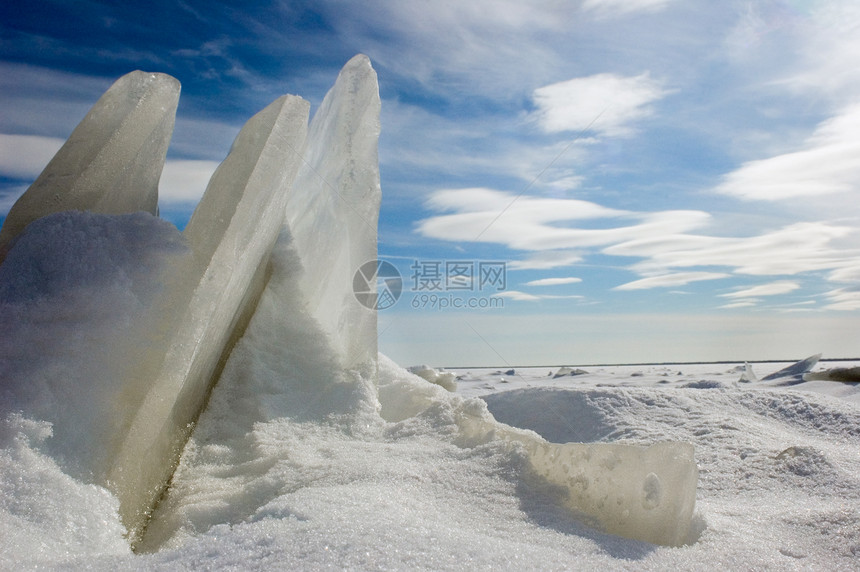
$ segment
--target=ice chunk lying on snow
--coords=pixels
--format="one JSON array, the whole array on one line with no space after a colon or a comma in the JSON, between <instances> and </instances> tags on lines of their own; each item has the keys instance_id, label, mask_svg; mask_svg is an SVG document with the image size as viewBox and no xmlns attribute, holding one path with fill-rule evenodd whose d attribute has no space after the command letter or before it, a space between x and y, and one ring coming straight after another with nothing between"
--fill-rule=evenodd
<instances>
[{"instance_id":1,"label":"ice chunk lying on snow","mask_svg":"<svg viewBox=\"0 0 860 572\"><path fill-rule=\"evenodd\" d=\"M427 365L411 366L408 371L430 382L440 386L449 391L456 391L457 386L454 373L449 372L439 371Z\"/></svg>"},{"instance_id":2,"label":"ice chunk lying on snow","mask_svg":"<svg viewBox=\"0 0 860 572\"><path fill-rule=\"evenodd\" d=\"M102 213L117 214L144 211L155 214L157 210L158 184L173 129L180 88L176 79L164 74L136 71L119 78L95 104L36 180L12 207L0 231L0 263L4 257L12 240L32 221L50 213L68 210L85 210Z\"/></svg>"},{"instance_id":3,"label":"ice chunk lying on snow","mask_svg":"<svg viewBox=\"0 0 860 572\"><path fill-rule=\"evenodd\" d=\"M486 409L484 401L465 402L458 422L461 444L472 446L500 438L523 447L536 475L565 491L564 504L591 525L606 532L658 544L677 546L689 542L698 475L693 446L687 443L665 442L646 447L618 444L551 443L528 431L517 430L495 421Z\"/></svg>"},{"instance_id":4,"label":"ice chunk lying on snow","mask_svg":"<svg viewBox=\"0 0 860 572\"><path fill-rule=\"evenodd\" d=\"M511 427L499 422L490 414L484 400L467 400L430 385L416 385L395 371L396 364L382 361L388 371L380 380L387 379L379 388L382 417L391 422L400 422L445 404L453 410L445 414L458 425L454 441L462 447L473 447L500 440L508 443L513 450L523 452L531 465L533 478L560 488L563 493L561 501L571 512L593 526L606 532L658 544L681 545L690 540L698 474L693 446L687 443L667 442L645 447L618 444L550 443L533 432Z\"/></svg>"}]
</instances>

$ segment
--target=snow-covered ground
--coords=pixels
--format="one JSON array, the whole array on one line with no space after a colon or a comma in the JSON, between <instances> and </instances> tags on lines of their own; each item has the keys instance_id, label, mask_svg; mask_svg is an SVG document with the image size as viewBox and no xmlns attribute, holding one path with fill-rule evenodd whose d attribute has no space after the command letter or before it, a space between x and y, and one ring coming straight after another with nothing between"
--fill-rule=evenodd
<instances>
[{"instance_id":1,"label":"snow-covered ground","mask_svg":"<svg viewBox=\"0 0 860 572\"><path fill-rule=\"evenodd\" d=\"M225 419L222 414L251 395L224 390L211 404L212 422L184 453L195 469L173 483L185 491L181 509L161 518L162 538L151 554L132 555L122 536L115 505L107 491L72 479L38 449L48 428L19 418L8 420L0 436L3 446L0 467L0 567L7 569L307 569L594 569L858 569L860 555L860 385L812 381L786 387L783 380L738 383L743 364L583 367L589 373L552 379L553 368L456 370L459 397L412 375L382 357L380 369L381 414L354 407L366 398L328 386L318 391L294 374L283 391L273 388L255 403L270 410L256 423ZM551 441L651 443L667 439L693 442L700 473L692 543L677 549L602 534L580 523L557 503L558 492L533 480L522 455L496 440L473 448L457 445L457 408L480 396L500 421L536 431ZM760 377L789 364L752 364ZM429 402L429 409L409 411L409 403ZM859 365L829 362L816 368Z\"/></svg>"}]
</instances>

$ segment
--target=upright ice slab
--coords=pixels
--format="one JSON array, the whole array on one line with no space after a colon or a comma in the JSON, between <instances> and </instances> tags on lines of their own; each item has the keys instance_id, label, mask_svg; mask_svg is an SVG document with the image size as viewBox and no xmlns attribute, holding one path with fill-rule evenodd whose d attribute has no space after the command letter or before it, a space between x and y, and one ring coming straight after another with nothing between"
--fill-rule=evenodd
<instances>
[{"instance_id":1,"label":"upright ice slab","mask_svg":"<svg viewBox=\"0 0 860 572\"><path fill-rule=\"evenodd\" d=\"M172 132L181 85L176 79L164 74L135 71L119 78L96 103L36 180L12 207L0 231L0 263L4 259L10 243L33 220L51 213L69 210L83 210L109 214L119 214L143 211L155 214L157 210L158 184Z\"/></svg>"},{"instance_id":2,"label":"upright ice slab","mask_svg":"<svg viewBox=\"0 0 860 572\"><path fill-rule=\"evenodd\" d=\"M309 130L306 159L296 179L295 187L287 206L287 223L296 245L304 270L300 284L310 312L330 338L345 368L375 363L377 353L376 313L360 304L353 294L353 276L361 265L377 258L377 225L381 196L378 163L378 146L380 102L376 75L367 56L357 55L346 64L312 120Z\"/></svg>"},{"instance_id":3,"label":"upright ice slab","mask_svg":"<svg viewBox=\"0 0 860 572\"><path fill-rule=\"evenodd\" d=\"M120 513L134 540L138 538L149 514L175 468L181 449L229 352L253 312L263 286L269 255L282 226L287 197L299 166L306 136L309 104L297 96L283 96L249 120L237 136L230 153L216 171L184 234L192 250L193 264L175 268L173 276L167 280L162 306L153 313L151 348L140 362L131 364L127 385L133 390L147 388L116 453L106 480L120 499Z\"/></svg>"}]
</instances>

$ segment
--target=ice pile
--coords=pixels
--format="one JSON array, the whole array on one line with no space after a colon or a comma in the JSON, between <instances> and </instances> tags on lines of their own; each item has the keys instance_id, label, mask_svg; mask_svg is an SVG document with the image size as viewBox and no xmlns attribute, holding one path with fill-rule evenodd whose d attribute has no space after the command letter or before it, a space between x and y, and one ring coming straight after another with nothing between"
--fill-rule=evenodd
<instances>
[{"instance_id":1,"label":"ice pile","mask_svg":"<svg viewBox=\"0 0 860 572\"><path fill-rule=\"evenodd\" d=\"M61 185L44 173L20 200L25 218L12 217L8 256L0 267L0 387L3 419L14 429L24 422L52 428L31 442L75 480L107 487L119 501L119 514L133 544L148 551L179 543L218 525L240 522L265 514L297 485L284 475L312 471L269 440L304 434L306 439L384 450L393 435L422 434L469 449L488 446L528 460L523 486L552 486L564 492L559 502L605 531L662 544L678 545L688 541L698 476L690 445L670 442L646 448L609 444L555 444L495 421L480 400L466 400L390 366L383 382L377 380L376 315L354 298L351 279L360 265L376 258L376 226L381 196L377 156L380 108L376 76L367 57L357 56L348 62L308 127L308 103L295 96L280 97L244 125L183 233L149 213L175 108L176 80L139 71L120 79L96 105L45 171L63 174ZM62 195L58 209L43 202L44 193Z\"/></svg>"},{"instance_id":2,"label":"ice pile","mask_svg":"<svg viewBox=\"0 0 860 572\"><path fill-rule=\"evenodd\" d=\"M408 368L410 372L432 383L439 385L449 391L457 391L456 375L450 372L439 371L427 365L419 365Z\"/></svg>"}]
</instances>

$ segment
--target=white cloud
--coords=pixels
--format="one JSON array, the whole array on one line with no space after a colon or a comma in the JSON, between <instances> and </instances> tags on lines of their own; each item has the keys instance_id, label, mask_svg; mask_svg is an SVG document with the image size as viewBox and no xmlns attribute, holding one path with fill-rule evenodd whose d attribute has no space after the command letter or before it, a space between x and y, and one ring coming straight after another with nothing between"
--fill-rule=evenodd
<instances>
[{"instance_id":1,"label":"white cloud","mask_svg":"<svg viewBox=\"0 0 860 572\"><path fill-rule=\"evenodd\" d=\"M58 138L28 135L18 135L0 134L0 175L15 179L26 179L32 181L37 177L63 144L65 140Z\"/></svg>"},{"instance_id":2,"label":"white cloud","mask_svg":"<svg viewBox=\"0 0 860 572\"><path fill-rule=\"evenodd\" d=\"M583 257L581 253L574 251L554 251L550 250L536 253L524 259L511 261L506 267L511 270L523 270L530 269L543 270L572 265L582 261Z\"/></svg>"},{"instance_id":3,"label":"white cloud","mask_svg":"<svg viewBox=\"0 0 860 572\"><path fill-rule=\"evenodd\" d=\"M755 275L789 275L818 270L835 270L855 265L859 254L856 250L835 248L832 244L835 240L854 234L854 230L849 227L810 222L793 224L773 231L747 237L718 237L699 235L670 235L654 238L648 237L604 249L607 254L639 256L646 259L633 265L632 270L645 275L661 273L673 268L689 268L707 266L718 266L732 268L737 273Z\"/></svg>"},{"instance_id":4,"label":"white cloud","mask_svg":"<svg viewBox=\"0 0 860 572\"><path fill-rule=\"evenodd\" d=\"M831 272L828 277L829 280L833 282L860 283L860 263L853 264L848 264Z\"/></svg>"},{"instance_id":5,"label":"white cloud","mask_svg":"<svg viewBox=\"0 0 860 572\"><path fill-rule=\"evenodd\" d=\"M591 202L575 199L564 199L521 196L484 188L437 191L431 195L426 205L435 210L453 210L458 212L428 218L418 222L417 231L424 236L456 241L500 243L517 250L572 250L589 247L602 246L648 237L660 237L672 232L693 230L705 224L710 216L700 211L669 211L654 213L636 213L603 207ZM617 218L632 219L638 223L626 226L608 226L604 228L578 228L572 223Z\"/></svg>"},{"instance_id":6,"label":"white cloud","mask_svg":"<svg viewBox=\"0 0 860 572\"><path fill-rule=\"evenodd\" d=\"M755 307L759 302L759 300L753 299L747 300L742 300L719 306L719 308L724 309L733 309L742 308Z\"/></svg>"},{"instance_id":7,"label":"white cloud","mask_svg":"<svg viewBox=\"0 0 860 572\"><path fill-rule=\"evenodd\" d=\"M527 282L525 285L530 286L549 286L569 284L582 282L582 278L572 277L559 277L557 278L548 278L535 280Z\"/></svg>"},{"instance_id":8,"label":"white cloud","mask_svg":"<svg viewBox=\"0 0 860 572\"><path fill-rule=\"evenodd\" d=\"M536 301L542 299L538 296L519 291L513 290L506 290L508 291L501 292L497 294L493 294L493 298L494 297L504 298L519 301Z\"/></svg>"},{"instance_id":9,"label":"white cloud","mask_svg":"<svg viewBox=\"0 0 860 572\"><path fill-rule=\"evenodd\" d=\"M190 160L167 160L159 184L159 201L167 203L197 203L202 196L211 177L219 163L214 161Z\"/></svg>"},{"instance_id":10,"label":"white cloud","mask_svg":"<svg viewBox=\"0 0 860 572\"><path fill-rule=\"evenodd\" d=\"M0 131L54 137L65 139L86 114L93 104L111 84L114 79L83 75L45 68L0 61L0 108L4 109L0 117Z\"/></svg>"},{"instance_id":11,"label":"white cloud","mask_svg":"<svg viewBox=\"0 0 860 572\"><path fill-rule=\"evenodd\" d=\"M745 163L738 169L728 174L716 188L716 192L744 199L763 200L779 200L800 197L816 197L828 194L851 192L860 190L860 131L860 104L845 109L819 125L801 150Z\"/></svg>"},{"instance_id":12,"label":"white cloud","mask_svg":"<svg viewBox=\"0 0 860 572\"><path fill-rule=\"evenodd\" d=\"M535 295L520 291L512 290L508 290L491 295L494 297L505 298L517 301L531 301L546 300L569 299L574 299L579 300L585 298L580 295Z\"/></svg>"},{"instance_id":13,"label":"white cloud","mask_svg":"<svg viewBox=\"0 0 860 572\"><path fill-rule=\"evenodd\" d=\"M832 281L848 281L857 275L860 252L856 244L858 232L851 227L820 222L800 222L750 236L713 236L691 233L710 224L710 215L700 211L668 211L641 213L609 209L587 201L526 196L517 197L508 193L481 188L440 191L433 194L427 204L434 209L456 211L420 220L416 229L421 235L450 241L497 243L514 250L535 251L528 259L510 263L510 269L549 268L573 264L589 253L641 258L628 268L644 278L619 287L626 290L687 283L696 279L717 279L727 274L711 270L717 266L731 273L763 276L790 276L813 271L828 271Z\"/></svg>"},{"instance_id":14,"label":"white cloud","mask_svg":"<svg viewBox=\"0 0 860 572\"><path fill-rule=\"evenodd\" d=\"M629 290L648 289L658 287L668 287L685 285L691 282L726 278L731 274L710 272L682 272L648 277L621 285L612 289L617 290Z\"/></svg>"},{"instance_id":15,"label":"white cloud","mask_svg":"<svg viewBox=\"0 0 860 572\"><path fill-rule=\"evenodd\" d=\"M542 129L549 133L590 130L609 136L630 135L633 131L631 124L652 114L650 104L664 97L668 92L659 81L653 80L647 72L630 78L607 72L587 77L576 78L538 88L533 92L533 99L537 108L534 115Z\"/></svg>"},{"instance_id":16,"label":"white cloud","mask_svg":"<svg viewBox=\"0 0 860 572\"><path fill-rule=\"evenodd\" d=\"M825 295L829 302L824 308L830 310L849 311L860 310L860 289L854 288L843 288L827 292Z\"/></svg>"},{"instance_id":17,"label":"white cloud","mask_svg":"<svg viewBox=\"0 0 860 572\"><path fill-rule=\"evenodd\" d=\"M800 285L795 282L789 281L779 281L760 285L720 295L722 297L744 299L785 294L791 292L800 288Z\"/></svg>"}]
</instances>

